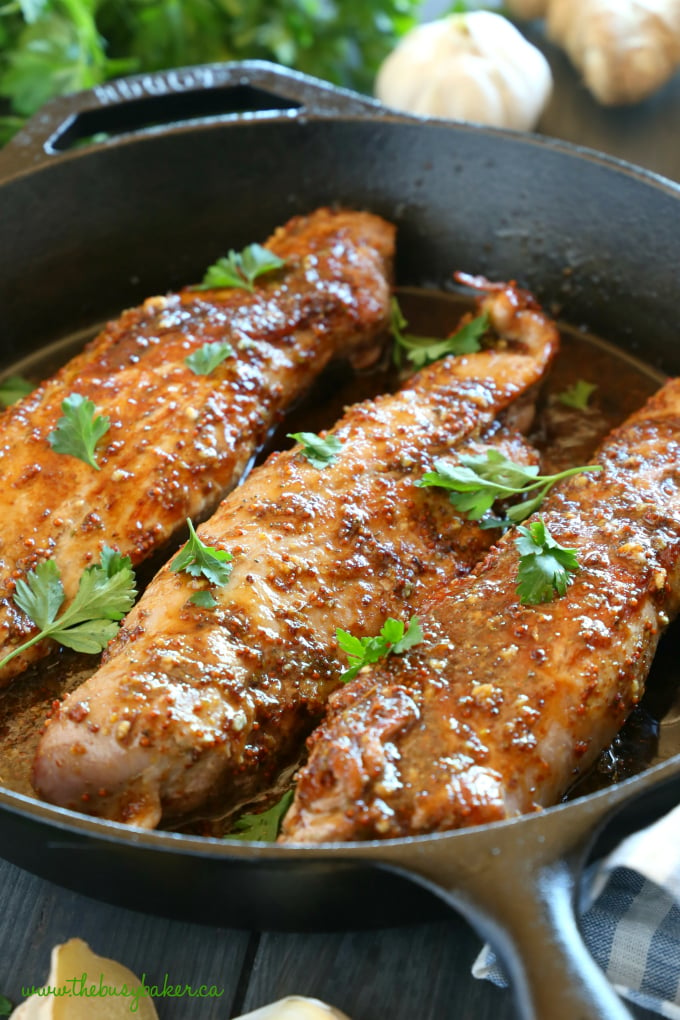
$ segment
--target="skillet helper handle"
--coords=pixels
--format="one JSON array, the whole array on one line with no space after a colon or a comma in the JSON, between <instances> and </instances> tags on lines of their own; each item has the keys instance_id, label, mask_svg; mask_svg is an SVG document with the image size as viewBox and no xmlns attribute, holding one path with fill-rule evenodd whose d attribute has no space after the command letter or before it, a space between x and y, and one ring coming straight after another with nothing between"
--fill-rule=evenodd
<instances>
[{"instance_id":1,"label":"skillet helper handle","mask_svg":"<svg viewBox=\"0 0 680 1020\"><path fill-rule=\"evenodd\" d=\"M579 875L607 803L597 798L583 802L581 813L576 816L558 809L548 814L537 814L469 833L460 832L461 839L433 839L425 853L415 855L412 848L389 855L393 865L401 856L402 871L461 913L495 951L513 989L521 1020L633 1020L629 1012L590 954L581 937L574 911Z\"/></svg>"},{"instance_id":2,"label":"skillet helper handle","mask_svg":"<svg viewBox=\"0 0 680 1020\"><path fill-rule=\"evenodd\" d=\"M241 62L208 64L131 76L103 83L89 90L53 99L32 117L0 154L0 177L53 162L76 147L114 145L126 136L149 132L181 130L193 121L224 118L231 120L283 118L378 117L387 113L379 103L369 98L266 61Z\"/></svg>"}]
</instances>

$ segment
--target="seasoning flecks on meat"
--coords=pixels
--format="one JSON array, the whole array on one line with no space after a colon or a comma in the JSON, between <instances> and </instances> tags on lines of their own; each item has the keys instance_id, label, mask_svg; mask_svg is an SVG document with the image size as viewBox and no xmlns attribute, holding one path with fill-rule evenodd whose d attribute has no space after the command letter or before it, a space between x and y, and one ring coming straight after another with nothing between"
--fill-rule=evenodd
<instances>
[{"instance_id":1,"label":"seasoning flecks on meat","mask_svg":"<svg viewBox=\"0 0 680 1020\"><path fill-rule=\"evenodd\" d=\"M480 303L500 341L477 353L444 359L411 378L399 392L352 407L332 432L342 445L336 461L321 470L311 464L300 447L271 456L197 531L203 542L233 555L232 574L225 586L210 588L217 605L205 609L188 600L207 582L163 569L129 616L100 669L55 711L39 748L34 771L37 790L49 800L100 815L147 826L231 811L272 788L297 761L305 738L319 719L345 665L334 635L338 626L360 635L377 633L387 616L403 617L449 575L466 573L488 548L493 534L458 516L442 491L415 485L438 456L469 452L494 443L515 459L532 458L523 441L501 427L496 419L543 376L558 346L557 330L528 297L510 285L485 296Z\"/></svg>"},{"instance_id":2,"label":"seasoning flecks on meat","mask_svg":"<svg viewBox=\"0 0 680 1020\"><path fill-rule=\"evenodd\" d=\"M516 592L519 553L510 531L471 575L447 587L422 617L425 641L406 655L367 670L331 699L330 715L309 741L310 759L298 777L295 800L284 821L282 841L305 843L404 836L487 823L555 804L611 740L641 696L659 636L677 610L680 593L680 379L669 383L604 442L597 458L604 470L574 477L553 492L538 515L560 546L575 550L580 566L563 596L541 604L521 605Z\"/></svg>"},{"instance_id":3,"label":"seasoning flecks on meat","mask_svg":"<svg viewBox=\"0 0 680 1020\"><path fill-rule=\"evenodd\" d=\"M38 632L13 601L16 580L50 557L57 561L68 602L74 597L83 568L98 561L104 544L130 557L135 566L185 527L186 517L205 518L236 483L282 413L335 355L363 357L388 327L394 227L372 214L322 209L280 227L266 244L286 265L257 281L252 294L244 289L186 289L177 294L153 298L111 323L78 355L49 380L0 417L0 480L7 505L0 534L0 660ZM111 425L97 447L97 467L52 448L49 438L62 415L62 402L75 394L90 400ZM229 344L230 354L209 374L196 374L184 359L217 340ZM55 645L48 639L18 655L0 671L0 686Z\"/></svg>"}]
</instances>

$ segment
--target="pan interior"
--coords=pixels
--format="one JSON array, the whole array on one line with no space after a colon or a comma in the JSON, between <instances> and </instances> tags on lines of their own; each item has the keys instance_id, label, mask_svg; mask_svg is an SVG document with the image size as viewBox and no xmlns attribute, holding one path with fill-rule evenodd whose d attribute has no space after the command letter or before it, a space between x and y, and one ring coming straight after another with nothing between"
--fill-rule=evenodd
<instances>
[{"instance_id":1,"label":"pan interior","mask_svg":"<svg viewBox=\"0 0 680 1020\"><path fill-rule=\"evenodd\" d=\"M553 469L572 463L587 463L600 439L645 400L664 380L658 371L602 339L562 325L562 350L537 402L537 414L531 437ZM590 771L576 783L568 796L581 796L635 774L680 752L680 625L674 625L663 638L650 675L645 696L611 746L600 757ZM22 682L0 692L0 781L7 790L33 796L29 770L42 724L51 703L82 682L94 669L92 658L62 650L25 676ZM308 396L293 408L259 456L260 462L270 451L290 444L285 435L291 431L318 430L332 426L346 405L396 387L399 379L387 355L378 366L356 375L345 363L334 364L324 373ZM465 295L401 287L397 293L410 332L441 337L452 331L461 313L471 307ZM63 338L3 369L4 374L20 374L35 382L53 373L98 330L94 328ZM596 385L592 401L584 411L564 406L559 395L581 378ZM210 835L223 834L211 828Z\"/></svg>"}]
</instances>

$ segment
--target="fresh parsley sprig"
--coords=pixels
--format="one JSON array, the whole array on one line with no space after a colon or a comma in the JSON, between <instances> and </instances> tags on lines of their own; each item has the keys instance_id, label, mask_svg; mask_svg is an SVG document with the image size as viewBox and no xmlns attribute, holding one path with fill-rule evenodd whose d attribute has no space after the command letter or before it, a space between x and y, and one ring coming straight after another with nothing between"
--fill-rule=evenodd
<instances>
[{"instance_id":1,"label":"fresh parsley sprig","mask_svg":"<svg viewBox=\"0 0 680 1020\"><path fill-rule=\"evenodd\" d=\"M83 461L99 471L99 467L95 455L95 449L98 442L110 428L110 420L108 416L96 415L95 403L77 393L73 393L64 399L61 405L63 415L57 422L55 429L48 434L48 441L55 452L72 456Z\"/></svg>"},{"instance_id":2,"label":"fresh parsley sprig","mask_svg":"<svg viewBox=\"0 0 680 1020\"><path fill-rule=\"evenodd\" d=\"M5 408L11 406L25 396L31 393L35 388L34 384L20 375L15 374L7 377L0 383L0 405Z\"/></svg>"},{"instance_id":3,"label":"fresh parsley sprig","mask_svg":"<svg viewBox=\"0 0 680 1020\"><path fill-rule=\"evenodd\" d=\"M496 500L538 490L534 496L509 508L505 520L493 520L494 526L502 526L508 523L515 524L527 518L539 507L551 487L557 482L572 475L586 471L600 471L602 465L590 465L574 467L552 475L540 475L538 466L515 463L495 448L488 448L485 453L477 456L461 456L459 466L442 459L434 461L434 471L428 472L415 484L421 487L439 487L449 490L451 503L471 520L479 520L489 511Z\"/></svg>"},{"instance_id":4,"label":"fresh parsley sprig","mask_svg":"<svg viewBox=\"0 0 680 1020\"><path fill-rule=\"evenodd\" d=\"M342 443L337 437L330 435L324 439L313 432L300 432L286 435L290 438L301 444L303 448L301 452L306 458L310 464L318 469L323 469L335 463L342 448Z\"/></svg>"},{"instance_id":5,"label":"fresh parsley sprig","mask_svg":"<svg viewBox=\"0 0 680 1020\"><path fill-rule=\"evenodd\" d=\"M225 360L234 354L233 347L226 341L207 342L183 360L195 375L209 375Z\"/></svg>"},{"instance_id":6,"label":"fresh parsley sprig","mask_svg":"<svg viewBox=\"0 0 680 1020\"><path fill-rule=\"evenodd\" d=\"M529 605L550 602L556 595L563 596L572 579L572 575L580 570L576 550L563 547L552 537L544 522L540 519L518 528L520 535L515 540L515 544L520 554L516 590L522 604Z\"/></svg>"},{"instance_id":7,"label":"fresh parsley sprig","mask_svg":"<svg viewBox=\"0 0 680 1020\"><path fill-rule=\"evenodd\" d=\"M405 356L417 368L421 368L450 354L457 355L472 353L480 350L480 341L490 325L488 314L484 313L469 322L446 339L412 335L404 332L408 324L395 297L391 299L391 330L395 343L393 353L395 364L400 368Z\"/></svg>"},{"instance_id":8,"label":"fresh parsley sprig","mask_svg":"<svg viewBox=\"0 0 680 1020\"><path fill-rule=\"evenodd\" d=\"M390 617L385 622L377 636L357 638L340 628L336 628L336 637L339 647L348 657L350 665L340 676L341 682L347 682L354 678L364 666L375 663L390 654L402 654L423 641L423 634L418 616L412 616L406 629L403 622Z\"/></svg>"},{"instance_id":9,"label":"fresh parsley sprig","mask_svg":"<svg viewBox=\"0 0 680 1020\"><path fill-rule=\"evenodd\" d=\"M254 282L257 277L282 268L286 262L259 244L251 244L238 253L232 249L227 256L219 259L208 268L201 284L194 288L200 290L234 288L244 289L250 292L255 290Z\"/></svg>"},{"instance_id":10,"label":"fresh parsley sprig","mask_svg":"<svg viewBox=\"0 0 680 1020\"><path fill-rule=\"evenodd\" d=\"M37 634L13 650L0 661L0 668L29 647L48 637L69 648L89 654L99 653L115 635L118 629L118 622L132 607L136 597L135 578L130 559L105 546L102 551L99 564L90 565L82 572L74 600L58 615L65 599L65 594L57 564L53 559L46 560L28 572L25 578L17 581L13 598L15 603L40 630Z\"/></svg>"},{"instance_id":11,"label":"fresh parsley sprig","mask_svg":"<svg viewBox=\"0 0 680 1020\"><path fill-rule=\"evenodd\" d=\"M245 814L238 818L225 838L252 841L273 842L277 839L283 818L293 799L293 790L288 790L277 803L265 811L258 813Z\"/></svg>"},{"instance_id":12,"label":"fresh parsley sprig","mask_svg":"<svg viewBox=\"0 0 680 1020\"><path fill-rule=\"evenodd\" d=\"M560 402L564 405L577 410L584 410L588 407L590 398L594 391L598 388L596 384L590 383L584 380L580 379L557 395Z\"/></svg>"},{"instance_id":13,"label":"fresh parsley sprig","mask_svg":"<svg viewBox=\"0 0 680 1020\"><path fill-rule=\"evenodd\" d=\"M190 535L189 539L170 564L170 570L175 573L185 572L195 577L204 576L214 585L219 586L226 584L231 574L233 557L228 551L209 546L199 538L190 519L187 519Z\"/></svg>"}]
</instances>

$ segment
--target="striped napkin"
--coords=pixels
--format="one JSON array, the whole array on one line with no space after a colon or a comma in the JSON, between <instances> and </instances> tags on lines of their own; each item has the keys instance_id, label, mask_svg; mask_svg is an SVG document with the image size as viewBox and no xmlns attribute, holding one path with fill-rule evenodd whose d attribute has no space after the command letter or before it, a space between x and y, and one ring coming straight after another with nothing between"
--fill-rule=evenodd
<instances>
[{"instance_id":1,"label":"striped napkin","mask_svg":"<svg viewBox=\"0 0 680 1020\"><path fill-rule=\"evenodd\" d=\"M680 805L650 827L626 839L607 857L591 866L586 874L586 909L580 920L584 939L590 951L620 995L671 1020L680 1020ZM491 949L486 945L473 965L472 976L489 980L503 987L507 983Z\"/></svg>"}]
</instances>

